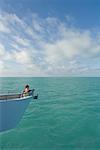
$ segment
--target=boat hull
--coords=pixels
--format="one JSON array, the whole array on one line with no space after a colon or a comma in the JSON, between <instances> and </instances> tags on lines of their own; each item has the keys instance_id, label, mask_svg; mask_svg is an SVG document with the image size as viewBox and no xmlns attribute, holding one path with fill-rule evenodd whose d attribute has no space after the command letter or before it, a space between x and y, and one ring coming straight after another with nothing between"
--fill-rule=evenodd
<instances>
[{"instance_id":1,"label":"boat hull","mask_svg":"<svg viewBox=\"0 0 100 150\"><path fill-rule=\"evenodd\" d=\"M24 112L25 112L26 109L28 105L32 98L31 96L26 97L28 98L23 98L12 100L1 100L0 103L0 132L3 131L5 131L13 128L16 127L17 123L18 124L22 117Z\"/></svg>"}]
</instances>

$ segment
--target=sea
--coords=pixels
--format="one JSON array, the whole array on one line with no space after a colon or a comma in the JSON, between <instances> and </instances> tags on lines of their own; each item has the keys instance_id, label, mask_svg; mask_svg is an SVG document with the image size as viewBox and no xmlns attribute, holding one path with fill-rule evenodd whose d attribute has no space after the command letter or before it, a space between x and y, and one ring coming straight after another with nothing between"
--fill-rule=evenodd
<instances>
[{"instance_id":1,"label":"sea","mask_svg":"<svg viewBox=\"0 0 100 150\"><path fill-rule=\"evenodd\" d=\"M0 78L0 91L7 93L9 91L21 92L26 84L30 84L30 88L34 88L35 92L39 94L38 100L31 100L31 101L26 110L19 124L13 129L0 133L0 150L100 150L100 77L6 77L4 78Z\"/></svg>"}]
</instances>

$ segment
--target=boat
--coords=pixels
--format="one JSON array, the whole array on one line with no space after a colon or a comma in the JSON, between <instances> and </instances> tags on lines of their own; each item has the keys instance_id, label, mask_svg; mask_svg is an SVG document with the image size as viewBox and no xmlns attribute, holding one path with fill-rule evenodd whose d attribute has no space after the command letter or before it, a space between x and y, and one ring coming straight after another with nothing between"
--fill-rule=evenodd
<instances>
[{"instance_id":1,"label":"boat","mask_svg":"<svg viewBox=\"0 0 100 150\"><path fill-rule=\"evenodd\" d=\"M38 97L38 95L35 95L34 97L34 90L32 90L32 93L28 96L22 97L22 94L6 94L0 95L0 132L15 128L20 121L28 105L32 99L37 99Z\"/></svg>"}]
</instances>

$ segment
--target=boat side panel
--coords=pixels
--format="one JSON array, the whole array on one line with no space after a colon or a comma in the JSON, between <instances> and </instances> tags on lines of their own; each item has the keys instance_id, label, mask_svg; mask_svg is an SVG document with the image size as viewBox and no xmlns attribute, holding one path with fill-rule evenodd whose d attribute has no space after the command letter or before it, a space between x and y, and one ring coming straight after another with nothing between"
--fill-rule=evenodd
<instances>
[{"instance_id":1,"label":"boat side panel","mask_svg":"<svg viewBox=\"0 0 100 150\"><path fill-rule=\"evenodd\" d=\"M0 131L8 130L9 129L13 128L17 125L20 120L22 116L25 111L25 110L29 103L31 99L32 98L27 98L29 99L22 100L12 101L8 101L0 102Z\"/></svg>"}]
</instances>

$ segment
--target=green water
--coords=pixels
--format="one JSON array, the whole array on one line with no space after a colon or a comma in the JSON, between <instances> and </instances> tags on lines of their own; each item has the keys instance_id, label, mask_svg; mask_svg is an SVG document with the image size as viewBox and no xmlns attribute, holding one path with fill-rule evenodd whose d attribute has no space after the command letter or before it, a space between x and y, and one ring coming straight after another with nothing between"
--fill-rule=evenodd
<instances>
[{"instance_id":1,"label":"green water","mask_svg":"<svg viewBox=\"0 0 100 150\"><path fill-rule=\"evenodd\" d=\"M21 91L24 85L28 83L31 87L35 87L39 94L39 99L34 101L32 100L27 109L22 119L16 128L11 130L7 132L0 133L0 148L3 150L75 150L100 150L100 78L0 78L0 82L3 90L13 89Z\"/></svg>"}]
</instances>

